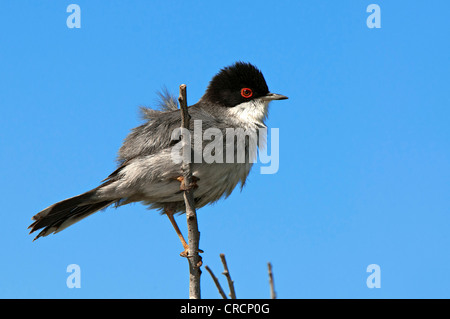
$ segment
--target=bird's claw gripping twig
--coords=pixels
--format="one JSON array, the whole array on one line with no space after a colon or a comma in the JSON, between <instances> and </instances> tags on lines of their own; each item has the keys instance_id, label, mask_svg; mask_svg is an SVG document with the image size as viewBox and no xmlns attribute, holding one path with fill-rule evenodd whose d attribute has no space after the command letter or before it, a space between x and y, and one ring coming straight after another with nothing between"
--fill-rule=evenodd
<instances>
[{"instance_id":1,"label":"bird's claw gripping twig","mask_svg":"<svg viewBox=\"0 0 450 319\"><path fill-rule=\"evenodd\" d=\"M182 257L186 257L187 258L192 256L193 255L189 255L189 249L187 246L184 251L180 253L181 258ZM199 248L197 252L200 254L200 253L204 253L204 251L200 249Z\"/></svg>"},{"instance_id":2,"label":"bird's claw gripping twig","mask_svg":"<svg viewBox=\"0 0 450 319\"><path fill-rule=\"evenodd\" d=\"M193 189L197 189L198 187L197 183L199 180L200 179L194 176L191 177L191 183L188 185L185 184L185 181L183 176L180 176L175 179L180 182L180 190L183 191Z\"/></svg>"}]
</instances>

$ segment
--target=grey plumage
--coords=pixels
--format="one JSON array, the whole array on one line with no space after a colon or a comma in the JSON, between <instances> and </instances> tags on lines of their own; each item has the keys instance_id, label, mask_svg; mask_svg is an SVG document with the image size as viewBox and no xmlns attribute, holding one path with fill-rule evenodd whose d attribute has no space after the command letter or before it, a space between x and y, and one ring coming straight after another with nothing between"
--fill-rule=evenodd
<instances>
[{"instance_id":1,"label":"grey plumage","mask_svg":"<svg viewBox=\"0 0 450 319\"><path fill-rule=\"evenodd\" d=\"M30 224L31 232L42 229L35 239L60 231L97 211L114 204L118 206L134 202L141 202L150 208L173 213L183 213L185 208L180 183L177 178L182 175L180 164L173 161L171 150L179 141L170 139L172 132L181 126L181 119L175 98L166 91L161 93L159 109L141 108L142 115L146 122L132 130L123 142L118 155L119 167L103 181L101 185L85 193L62 201L50 206L34 216L35 223ZM212 81L207 91L197 104L189 107L191 122L190 132L194 131L195 120L202 120L202 133L209 128L219 129L223 134L223 153L226 153L225 133L227 128L242 128L250 132L257 132L258 128L265 127L264 120L266 118L269 101L275 99L281 99L286 97L277 95L277 98L268 98L267 86L260 85L260 95L254 99L241 101L233 107L225 107L214 100L210 99L212 82L219 76L231 76L228 68L224 68ZM196 207L199 208L228 196L239 183L243 186L252 166L251 161L247 160L243 163L192 163L193 176L198 178L198 188L194 191ZM245 145L246 159L248 159L251 144L249 140ZM202 152L208 141L202 141L201 146ZM243 67L247 73L247 68L254 67L248 64ZM247 77L256 76L251 71ZM238 155L235 147L234 159ZM191 146L195 149L194 141ZM254 89L256 95L258 87Z\"/></svg>"}]
</instances>

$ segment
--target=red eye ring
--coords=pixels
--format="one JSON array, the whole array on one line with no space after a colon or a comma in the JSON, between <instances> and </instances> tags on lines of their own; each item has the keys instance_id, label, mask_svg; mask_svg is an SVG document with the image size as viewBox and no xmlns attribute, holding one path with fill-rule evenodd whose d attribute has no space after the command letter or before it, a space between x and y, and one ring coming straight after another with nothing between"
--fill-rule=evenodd
<instances>
[{"instance_id":1,"label":"red eye ring","mask_svg":"<svg viewBox=\"0 0 450 319\"><path fill-rule=\"evenodd\" d=\"M241 91L241 96L245 98L249 98L252 97L253 93L253 91L249 88L242 88Z\"/></svg>"}]
</instances>

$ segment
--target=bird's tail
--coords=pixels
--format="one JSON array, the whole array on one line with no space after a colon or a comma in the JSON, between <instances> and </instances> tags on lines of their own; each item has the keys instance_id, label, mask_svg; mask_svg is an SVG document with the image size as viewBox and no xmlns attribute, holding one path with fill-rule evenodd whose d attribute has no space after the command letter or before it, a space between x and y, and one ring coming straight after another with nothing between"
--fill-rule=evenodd
<instances>
[{"instance_id":1,"label":"bird's tail","mask_svg":"<svg viewBox=\"0 0 450 319\"><path fill-rule=\"evenodd\" d=\"M52 233L57 233L71 225L96 212L113 204L117 200L95 200L95 195L97 188L80 195L63 200L48 207L31 218L35 221L27 228L31 229L30 234L40 229L44 229L33 239L35 240L40 237L46 236Z\"/></svg>"}]
</instances>

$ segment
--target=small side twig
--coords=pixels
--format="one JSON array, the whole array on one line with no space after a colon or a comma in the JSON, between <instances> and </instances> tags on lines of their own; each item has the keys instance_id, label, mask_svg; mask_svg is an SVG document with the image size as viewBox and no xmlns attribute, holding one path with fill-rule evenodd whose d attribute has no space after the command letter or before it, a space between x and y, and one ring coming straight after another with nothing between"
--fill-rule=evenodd
<instances>
[{"instance_id":1,"label":"small side twig","mask_svg":"<svg viewBox=\"0 0 450 319\"><path fill-rule=\"evenodd\" d=\"M199 245L200 233L198 229L197 215L196 214L194 196L194 188L189 186L192 185L192 169L190 161L183 160L182 166L183 178L186 188L183 193L185 203L188 232L188 239L189 253L188 257L190 277L189 284L189 299L200 299L200 278L201 272L200 267L202 264L201 257L199 254ZM181 115L181 127L185 129L189 129L190 121L190 117L187 106L186 89L186 85L182 84L180 87L180 94L178 100L180 105ZM184 138L183 139L182 143L191 143ZM183 156L184 160L187 156Z\"/></svg>"},{"instance_id":2,"label":"small side twig","mask_svg":"<svg viewBox=\"0 0 450 319\"><path fill-rule=\"evenodd\" d=\"M208 271L212 278L219 292L223 299L227 299L227 297L220 284L217 278L212 271L207 265L205 265L205 269Z\"/></svg>"},{"instance_id":3,"label":"small side twig","mask_svg":"<svg viewBox=\"0 0 450 319\"><path fill-rule=\"evenodd\" d=\"M232 279L231 278L227 265L226 258L225 260L225 256L223 253L219 255L221 259L224 267L224 272L222 273L227 279L230 291L230 298L232 299L236 299L236 295L234 287L234 283Z\"/></svg>"},{"instance_id":4,"label":"small side twig","mask_svg":"<svg viewBox=\"0 0 450 319\"><path fill-rule=\"evenodd\" d=\"M276 299L276 294L274 288L274 282L273 277L272 266L270 262L269 261L268 266L269 282L271 295L271 299Z\"/></svg>"}]
</instances>

